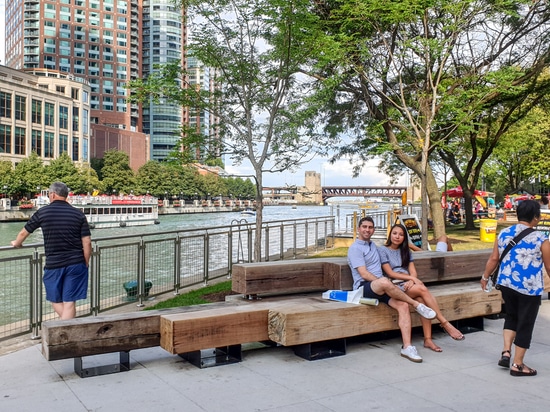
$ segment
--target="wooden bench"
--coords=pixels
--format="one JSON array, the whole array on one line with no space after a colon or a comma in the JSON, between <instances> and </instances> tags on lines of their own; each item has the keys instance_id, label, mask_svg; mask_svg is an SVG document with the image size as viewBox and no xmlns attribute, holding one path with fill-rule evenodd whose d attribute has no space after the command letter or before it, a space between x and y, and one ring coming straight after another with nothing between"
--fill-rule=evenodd
<instances>
[{"instance_id":1,"label":"wooden bench","mask_svg":"<svg viewBox=\"0 0 550 412\"><path fill-rule=\"evenodd\" d=\"M330 258L244 264L233 266L233 290L247 297L252 296L260 299L240 299L220 303L178 308L45 322L42 326L42 351L47 360L56 360L74 358L75 372L83 377L130 370L130 350L160 346L172 354L180 355L202 368L209 357L217 365L240 360L241 344L267 341L293 347L331 340L339 340L354 336L397 329L397 313L384 305L373 307L336 302L321 299L321 292L330 289L352 289L351 273L345 258ZM491 250L476 251L444 253L422 252L415 254L415 261L420 277L424 282L434 284L430 288L448 320L457 320L500 313L500 292L494 291L488 294L481 291L478 280ZM89 368L83 368L83 357L117 352L121 358L118 364ZM414 312L413 320L415 327L421 323ZM205 350L212 351L211 355L202 356Z\"/></svg>"},{"instance_id":2,"label":"wooden bench","mask_svg":"<svg viewBox=\"0 0 550 412\"><path fill-rule=\"evenodd\" d=\"M323 258L321 259L310 259L239 264L233 266L232 277L232 289L237 293L252 297L256 297L264 295L285 294L322 291L331 289L346 290L351 290L353 285L351 271L347 262L347 258ZM492 249L477 250L456 252L415 252L414 261L420 279L427 284L460 281L474 279L479 280Z\"/></svg>"},{"instance_id":3,"label":"wooden bench","mask_svg":"<svg viewBox=\"0 0 550 412\"><path fill-rule=\"evenodd\" d=\"M112 314L66 320L57 320L44 322L42 326L42 354L49 361L74 358L75 372L82 377L101 375L129 370L129 354L131 350L160 346L160 319L161 315L207 311L222 307L226 310L245 302L236 301L159 310L143 311L120 314ZM116 364L87 368L83 368L83 357L112 353L119 352L120 362Z\"/></svg>"},{"instance_id":4,"label":"wooden bench","mask_svg":"<svg viewBox=\"0 0 550 412\"><path fill-rule=\"evenodd\" d=\"M307 357L320 351L311 349L312 344L333 341L337 349L329 346L329 350L337 354L343 350L341 340L350 337L398 329L397 313L385 305L374 307L327 301L319 297L304 301L293 301L282 307L269 311L269 339L284 346L294 346L300 356ZM445 317L451 321L473 319L479 330L483 325L482 317L500 313L502 301L500 292L485 293L480 287L479 280L492 249L457 252L420 252L414 254L415 265L420 279L430 286L430 290L436 298ZM282 292L289 293L304 292L304 285L308 285L312 291L334 289L351 290L353 281L346 257L301 261L293 266L288 262L266 262L263 267L259 263L235 265L233 269L233 290L251 297L263 297L272 296ZM413 326L421 326L418 314L412 312Z\"/></svg>"},{"instance_id":5,"label":"wooden bench","mask_svg":"<svg viewBox=\"0 0 550 412\"><path fill-rule=\"evenodd\" d=\"M329 301L321 298L305 298L299 301L293 301L286 305L269 311L269 339L284 346L291 346L381 332L398 329L398 313L387 305L371 306ZM451 321L495 314L501 312L501 293L495 290L489 293L482 291L478 283L472 282L463 282L453 285L438 285L430 288L446 318ZM412 327L421 326L420 316L411 309Z\"/></svg>"}]
</instances>

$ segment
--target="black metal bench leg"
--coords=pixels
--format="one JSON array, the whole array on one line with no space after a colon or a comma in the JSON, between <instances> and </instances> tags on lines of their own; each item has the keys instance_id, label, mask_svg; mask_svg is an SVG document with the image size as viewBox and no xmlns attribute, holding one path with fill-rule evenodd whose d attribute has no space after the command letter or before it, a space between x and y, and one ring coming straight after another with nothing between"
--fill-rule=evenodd
<instances>
[{"instance_id":1,"label":"black metal bench leg","mask_svg":"<svg viewBox=\"0 0 550 412\"><path fill-rule=\"evenodd\" d=\"M130 370L130 360L129 351L119 351L119 363L115 364L98 366L94 367L84 368L83 365L83 357L74 357L74 370L81 378L104 375L109 374L128 371Z\"/></svg>"}]
</instances>

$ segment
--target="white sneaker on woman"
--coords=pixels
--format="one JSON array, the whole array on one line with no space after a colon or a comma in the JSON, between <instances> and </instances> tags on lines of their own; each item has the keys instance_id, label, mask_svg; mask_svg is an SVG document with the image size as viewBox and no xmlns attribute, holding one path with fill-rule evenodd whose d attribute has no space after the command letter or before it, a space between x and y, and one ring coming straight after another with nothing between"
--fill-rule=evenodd
<instances>
[{"instance_id":1,"label":"white sneaker on woman","mask_svg":"<svg viewBox=\"0 0 550 412\"><path fill-rule=\"evenodd\" d=\"M401 351L401 356L406 358L413 362L417 363L421 363L422 361L422 357L420 357L415 346L410 345L406 348L402 348Z\"/></svg>"},{"instance_id":2,"label":"white sneaker on woman","mask_svg":"<svg viewBox=\"0 0 550 412\"><path fill-rule=\"evenodd\" d=\"M415 308L416 312L420 314L423 317L427 319L433 319L436 317L436 313L430 308L421 303Z\"/></svg>"}]
</instances>

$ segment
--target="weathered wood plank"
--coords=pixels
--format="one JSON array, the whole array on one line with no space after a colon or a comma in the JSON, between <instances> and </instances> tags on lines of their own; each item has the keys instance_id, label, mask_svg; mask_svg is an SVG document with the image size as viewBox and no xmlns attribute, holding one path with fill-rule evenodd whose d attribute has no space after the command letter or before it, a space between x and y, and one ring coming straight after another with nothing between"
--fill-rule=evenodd
<instances>
[{"instance_id":1,"label":"weathered wood plank","mask_svg":"<svg viewBox=\"0 0 550 412\"><path fill-rule=\"evenodd\" d=\"M383 304L376 307L328 301L318 298L310 298L299 303L295 302L279 308L270 310L269 315L269 339L285 346L290 346L309 343L398 329L396 311ZM463 319L499 313L501 309L501 295L497 290L490 293L483 293L478 282L469 282L457 284L435 286L430 289L436 298L445 317L449 320ZM419 316L413 311L412 316L413 326L421 325Z\"/></svg>"},{"instance_id":2,"label":"weathered wood plank","mask_svg":"<svg viewBox=\"0 0 550 412\"><path fill-rule=\"evenodd\" d=\"M56 360L114 352L131 350L150 347L159 346L160 342L160 316L164 314L202 311L223 305L229 307L247 303L236 301L159 310L153 311L143 311L120 314L113 314L67 320L46 321L42 326L42 353L47 360Z\"/></svg>"},{"instance_id":3,"label":"weathered wood plank","mask_svg":"<svg viewBox=\"0 0 550 412\"><path fill-rule=\"evenodd\" d=\"M347 258L336 258L306 259L287 261L263 262L233 265L232 286L233 291L247 295L312 292L333 289L352 290L353 282L350 269L347 262ZM481 249L479 250L448 252L415 252L414 261L420 279L428 283L476 279L480 277L492 249Z\"/></svg>"},{"instance_id":4,"label":"weathered wood plank","mask_svg":"<svg viewBox=\"0 0 550 412\"><path fill-rule=\"evenodd\" d=\"M234 265L232 272L232 290L238 293L248 295L252 295L264 293L277 293L282 294L320 291L324 290L323 281L324 277L323 268L323 259L299 259L301 260L266 262L262 262Z\"/></svg>"},{"instance_id":5,"label":"weathered wood plank","mask_svg":"<svg viewBox=\"0 0 550 412\"><path fill-rule=\"evenodd\" d=\"M259 303L244 306L212 309L206 312L201 312L164 315L160 316L160 346L171 354L181 354L199 350L233 345L268 340L267 325L269 307L279 306L273 302L257 302Z\"/></svg>"}]
</instances>

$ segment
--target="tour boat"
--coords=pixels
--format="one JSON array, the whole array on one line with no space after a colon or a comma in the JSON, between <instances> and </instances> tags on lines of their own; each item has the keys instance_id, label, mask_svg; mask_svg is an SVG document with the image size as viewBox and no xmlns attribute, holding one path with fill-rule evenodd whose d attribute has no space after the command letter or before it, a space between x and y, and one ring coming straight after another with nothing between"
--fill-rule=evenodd
<instances>
[{"instance_id":1,"label":"tour boat","mask_svg":"<svg viewBox=\"0 0 550 412\"><path fill-rule=\"evenodd\" d=\"M138 226L154 224L159 224L158 213L158 199L151 196L77 196L72 195L67 199L73 206L81 210L85 215L91 228L110 228L132 226Z\"/></svg>"}]
</instances>

